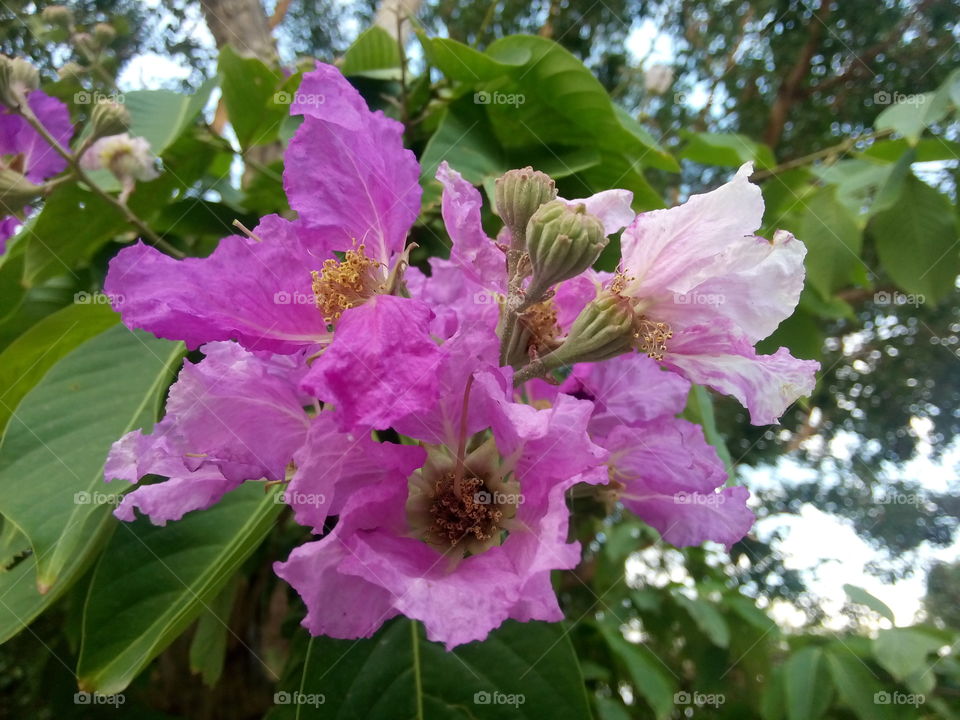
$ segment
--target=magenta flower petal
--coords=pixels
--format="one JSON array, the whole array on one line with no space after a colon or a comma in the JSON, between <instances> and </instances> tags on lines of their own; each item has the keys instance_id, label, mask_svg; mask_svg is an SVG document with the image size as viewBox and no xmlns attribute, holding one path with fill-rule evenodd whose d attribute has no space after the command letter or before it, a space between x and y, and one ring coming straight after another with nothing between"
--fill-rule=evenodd
<instances>
[{"instance_id":1,"label":"magenta flower petal","mask_svg":"<svg viewBox=\"0 0 960 720\"><path fill-rule=\"evenodd\" d=\"M291 206L305 226L329 233L337 250L347 250L357 243L364 244L369 256L389 266L391 256L403 249L407 233L420 211L419 166L413 153L402 146L403 126L379 112L370 112L360 96L336 69L318 63L316 70L306 74L298 94L304 100L293 105L293 112L304 112L304 120L285 153L284 186ZM308 103L310 95L324 98L324 102Z\"/></svg>"},{"instance_id":2,"label":"magenta flower petal","mask_svg":"<svg viewBox=\"0 0 960 720\"><path fill-rule=\"evenodd\" d=\"M423 464L426 454L421 447L376 442L366 433L349 434L339 432L333 417L334 413L322 412L313 420L304 445L294 455L294 462L297 468L284 494L286 503L293 508L297 522L321 533L328 516L339 514L346 500L355 490L376 483L405 482L408 476Z\"/></svg>"},{"instance_id":3,"label":"magenta flower petal","mask_svg":"<svg viewBox=\"0 0 960 720\"><path fill-rule=\"evenodd\" d=\"M442 353L428 332L433 313L427 305L417 300L379 294L366 303L345 312L339 322L333 343L313 363L304 381L304 389L325 402L334 403L342 430L357 428L387 428L398 418L428 409L437 396L436 372Z\"/></svg>"},{"instance_id":4,"label":"magenta flower petal","mask_svg":"<svg viewBox=\"0 0 960 720\"><path fill-rule=\"evenodd\" d=\"M203 347L206 357L197 364L185 363L176 382L170 389L164 417L147 436L137 429L115 442L105 465L105 480L122 479L134 483L147 474L162 475L176 482L173 486L148 485L130 494L119 516L127 520L135 507L159 513L154 522L180 518L184 512L209 506L224 493L248 479L282 480L293 454L305 441L310 422L302 407L305 401L296 388L303 372L301 359L288 356L258 356L233 343L212 343Z\"/></svg>"},{"instance_id":5,"label":"magenta flower petal","mask_svg":"<svg viewBox=\"0 0 960 720\"><path fill-rule=\"evenodd\" d=\"M675 415L684 409L691 383L674 373L662 370L654 360L638 354L620 356L602 363L577 365L562 387L563 392L593 401L595 408L589 427L594 436L603 436L619 425L632 426Z\"/></svg>"},{"instance_id":6,"label":"magenta flower petal","mask_svg":"<svg viewBox=\"0 0 960 720\"><path fill-rule=\"evenodd\" d=\"M663 493L639 481L632 483L622 496L623 503L632 511L660 532L665 541L679 547L698 545L709 540L721 543L728 548L745 536L755 520L755 515L745 506L749 493L746 488L738 486L726 487L716 493Z\"/></svg>"},{"instance_id":7,"label":"magenta flower petal","mask_svg":"<svg viewBox=\"0 0 960 720\"><path fill-rule=\"evenodd\" d=\"M449 260L457 267L461 276L473 280L477 285L502 292L505 288L506 274L506 256L485 233L481 223L482 198L479 191L444 161L439 166L435 177L444 185L442 197L442 212L444 223L453 243Z\"/></svg>"},{"instance_id":8,"label":"magenta flower petal","mask_svg":"<svg viewBox=\"0 0 960 720\"><path fill-rule=\"evenodd\" d=\"M163 482L140 486L124 496L114 513L118 519L129 522L135 520L137 510L148 517L154 525L163 526L169 521L178 521L189 511L207 509L216 503L228 492L238 487L242 483L226 479L216 468L204 468L184 476L172 477Z\"/></svg>"},{"instance_id":9,"label":"magenta flower petal","mask_svg":"<svg viewBox=\"0 0 960 720\"><path fill-rule=\"evenodd\" d=\"M103 288L126 325L145 329L160 337L184 341L191 350L208 341L235 339L249 349L286 353L329 340L329 335L322 314L315 306L310 271L321 267L328 254L318 247L312 252L300 236L306 233L297 224L272 215L264 218L254 232L263 242L239 236L225 237L209 257L176 260L142 243L123 249L111 262Z\"/></svg>"},{"instance_id":10,"label":"magenta flower petal","mask_svg":"<svg viewBox=\"0 0 960 720\"><path fill-rule=\"evenodd\" d=\"M780 348L774 355L759 355L747 338L736 333L728 323L717 322L711 325L696 326L674 334L663 362L666 366L676 370L694 383L705 385L736 398L750 411L751 423L758 425L775 423L794 401L811 393L815 385L815 375L820 366L819 361L795 359L786 348Z\"/></svg>"}]
</instances>

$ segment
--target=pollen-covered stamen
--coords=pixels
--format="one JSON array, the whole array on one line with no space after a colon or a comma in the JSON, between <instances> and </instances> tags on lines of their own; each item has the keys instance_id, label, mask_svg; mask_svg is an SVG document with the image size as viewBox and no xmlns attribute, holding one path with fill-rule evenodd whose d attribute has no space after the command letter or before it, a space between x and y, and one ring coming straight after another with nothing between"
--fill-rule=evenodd
<instances>
[{"instance_id":1,"label":"pollen-covered stamen","mask_svg":"<svg viewBox=\"0 0 960 720\"><path fill-rule=\"evenodd\" d=\"M557 319L556 307L552 299L548 299L534 305L529 308L520 316L519 321L526 332L527 338L527 351L529 355L534 357L545 354L559 346L557 339L561 332Z\"/></svg>"},{"instance_id":2,"label":"pollen-covered stamen","mask_svg":"<svg viewBox=\"0 0 960 720\"><path fill-rule=\"evenodd\" d=\"M449 473L435 481L433 500L430 506L431 524L426 530L427 541L435 546L453 548L461 544L465 549L476 541L483 545L498 539L504 514L491 492L486 489L484 482L480 478L468 476L461 479L458 494L453 472Z\"/></svg>"},{"instance_id":3,"label":"pollen-covered stamen","mask_svg":"<svg viewBox=\"0 0 960 720\"><path fill-rule=\"evenodd\" d=\"M364 244L360 244L354 249L346 251L342 260L330 259L325 260L320 271L312 271L312 288L315 298L316 305L323 315L325 322L332 325L340 318L343 312L362 303L385 289L386 276L382 264L366 256Z\"/></svg>"},{"instance_id":4,"label":"pollen-covered stamen","mask_svg":"<svg viewBox=\"0 0 960 720\"><path fill-rule=\"evenodd\" d=\"M667 350L667 342L673 335L671 328L667 323L653 321L643 316L637 316L633 322L634 336L638 350L658 361L662 360Z\"/></svg>"},{"instance_id":5,"label":"pollen-covered stamen","mask_svg":"<svg viewBox=\"0 0 960 720\"><path fill-rule=\"evenodd\" d=\"M641 313L642 308L633 304L632 309L633 316L632 325L633 335L637 349L658 361L662 360L667 350L667 341L672 337L673 333L669 324L652 320ZM632 283L634 279L619 271L611 282L610 290L613 294L623 296L627 287Z\"/></svg>"}]
</instances>

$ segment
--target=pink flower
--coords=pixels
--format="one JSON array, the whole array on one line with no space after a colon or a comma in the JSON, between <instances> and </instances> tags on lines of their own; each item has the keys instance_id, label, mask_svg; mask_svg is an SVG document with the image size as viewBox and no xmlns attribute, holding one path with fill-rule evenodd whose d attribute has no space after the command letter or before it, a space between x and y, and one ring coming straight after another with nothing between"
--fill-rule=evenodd
<instances>
[{"instance_id":1,"label":"pink flower","mask_svg":"<svg viewBox=\"0 0 960 720\"><path fill-rule=\"evenodd\" d=\"M686 203L670 209L641 213L622 234L622 266L605 291L623 299L632 315L638 348L695 382L738 398L749 410L753 424L774 423L794 400L811 392L819 362L794 359L785 348L770 356L759 356L752 345L771 334L781 322L792 314L803 286L805 246L787 232L778 231L771 242L755 236L763 215L763 200L759 189L748 181L753 166L744 164L732 181L711 192L691 197Z\"/></svg>"},{"instance_id":2,"label":"pink flower","mask_svg":"<svg viewBox=\"0 0 960 720\"><path fill-rule=\"evenodd\" d=\"M351 493L340 514L338 523L326 537L295 549L288 560L275 566L276 572L297 589L309 609L304 624L311 633L343 638L369 637L390 617L400 614L423 621L430 639L445 643L448 649L484 637L507 619L556 621L563 617L549 579L552 569L573 568L580 560L579 545L567 542L568 513L563 495L576 482L598 483L605 481L604 451L589 440L586 429L593 405L564 395L551 409L541 410L510 401L507 378L474 354L471 339L462 335L448 342L439 372L445 391L433 411L400 423L404 433L425 443L428 460L408 479L397 475ZM467 437L481 432L467 445Z\"/></svg>"},{"instance_id":3,"label":"pink flower","mask_svg":"<svg viewBox=\"0 0 960 720\"><path fill-rule=\"evenodd\" d=\"M22 174L33 183L38 184L64 170L67 163L24 118L0 106L0 164ZM27 102L32 112L44 127L64 146L69 146L73 131L68 109L63 102L37 89L28 94ZM0 255L4 252L6 240L13 235L21 222L17 217L10 215L0 219Z\"/></svg>"}]
</instances>

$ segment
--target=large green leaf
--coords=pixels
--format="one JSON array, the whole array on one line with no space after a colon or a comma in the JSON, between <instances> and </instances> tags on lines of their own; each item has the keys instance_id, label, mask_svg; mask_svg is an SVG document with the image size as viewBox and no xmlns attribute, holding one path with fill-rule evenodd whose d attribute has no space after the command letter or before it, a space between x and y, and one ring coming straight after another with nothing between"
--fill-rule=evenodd
<instances>
[{"instance_id":1,"label":"large green leaf","mask_svg":"<svg viewBox=\"0 0 960 720\"><path fill-rule=\"evenodd\" d=\"M340 70L345 76L365 75L363 76L385 79L399 78L401 61L400 50L397 42L384 28L374 25L363 32L346 51L340 64Z\"/></svg>"},{"instance_id":2,"label":"large green leaf","mask_svg":"<svg viewBox=\"0 0 960 720\"><path fill-rule=\"evenodd\" d=\"M832 695L832 689L821 649L817 647L805 647L792 654L784 666L784 677L786 701L786 714L788 720L815 720L823 715L830 703Z\"/></svg>"},{"instance_id":3,"label":"large green leaf","mask_svg":"<svg viewBox=\"0 0 960 720\"><path fill-rule=\"evenodd\" d=\"M132 91L124 94L124 103L131 116L131 134L144 137L150 142L152 152L159 156L174 142L195 119L206 104L216 81L210 80L202 86L196 94L188 95L167 90L142 90Z\"/></svg>"},{"instance_id":4,"label":"large green leaf","mask_svg":"<svg viewBox=\"0 0 960 720\"><path fill-rule=\"evenodd\" d=\"M730 629L723 616L714 604L702 598L691 599L679 594L676 597L678 604L685 608L697 626L709 639L715 645L725 648L729 646L730 638Z\"/></svg>"},{"instance_id":5,"label":"large green leaf","mask_svg":"<svg viewBox=\"0 0 960 720\"><path fill-rule=\"evenodd\" d=\"M282 121L287 116L292 94L277 91L286 79L280 72L269 67L257 58L243 57L228 45L221 48L218 64L224 101L230 121L241 147L245 149L253 145L268 143L275 140Z\"/></svg>"},{"instance_id":6,"label":"large green leaf","mask_svg":"<svg viewBox=\"0 0 960 720\"><path fill-rule=\"evenodd\" d=\"M946 197L911 174L904 181L899 197L892 207L874 216L869 227L885 271L905 292L922 295L928 301L936 302L951 292L960 269L960 252L957 245L957 226L953 207Z\"/></svg>"},{"instance_id":7,"label":"large green leaf","mask_svg":"<svg viewBox=\"0 0 960 720\"><path fill-rule=\"evenodd\" d=\"M771 168L777 163L769 147L740 134L732 133L704 133L689 133L687 143L680 154L680 158L703 164L730 167L738 167L747 162L754 162L758 168Z\"/></svg>"},{"instance_id":8,"label":"large green leaf","mask_svg":"<svg viewBox=\"0 0 960 720\"><path fill-rule=\"evenodd\" d=\"M81 689L110 695L124 690L143 668L211 604L243 560L253 552L272 527L284 504L277 502L277 489L265 492L262 484L252 482L233 491L207 510L191 513L181 520L159 528L144 518L118 527L95 569L84 612L82 642L77 672Z\"/></svg>"},{"instance_id":9,"label":"large green leaf","mask_svg":"<svg viewBox=\"0 0 960 720\"><path fill-rule=\"evenodd\" d=\"M904 680L928 666L927 656L947 644L942 637L918 627L881 629L873 641L873 653L879 663L899 680Z\"/></svg>"},{"instance_id":10,"label":"large green leaf","mask_svg":"<svg viewBox=\"0 0 960 720\"><path fill-rule=\"evenodd\" d=\"M825 298L830 298L835 290L845 286L862 264L859 256L862 244L862 232L850 210L837 200L832 188L826 188L805 199L800 220L800 229L796 234L807 246L807 255L805 261L808 282Z\"/></svg>"},{"instance_id":11,"label":"large green leaf","mask_svg":"<svg viewBox=\"0 0 960 720\"><path fill-rule=\"evenodd\" d=\"M119 321L119 316L105 303L95 302L100 297L88 294L84 297L91 301L84 304L73 304L43 319L9 345L0 355L0 437L17 406L26 394L56 362L83 342L98 334Z\"/></svg>"},{"instance_id":12,"label":"large green leaf","mask_svg":"<svg viewBox=\"0 0 960 720\"><path fill-rule=\"evenodd\" d=\"M126 483L103 483L104 461L112 443L131 429L150 426L155 418L158 395L169 381L172 366L180 357L182 345L116 326L84 343L60 360L22 400L5 432L0 450L0 513L18 527L28 539L36 557L38 587L43 593L65 581L60 576L108 530L113 522L110 512L119 492L129 487Z\"/></svg>"},{"instance_id":13,"label":"large green leaf","mask_svg":"<svg viewBox=\"0 0 960 720\"><path fill-rule=\"evenodd\" d=\"M877 703L885 689L862 659L849 651L842 643L837 643L826 650L824 654L833 682L837 689L841 701L848 707L862 720L894 720L897 714L892 705Z\"/></svg>"},{"instance_id":14,"label":"large green leaf","mask_svg":"<svg viewBox=\"0 0 960 720\"><path fill-rule=\"evenodd\" d=\"M897 101L882 111L873 124L878 131L892 130L902 135L912 144L916 144L925 129L943 119L950 110L949 94L942 92L905 95L898 94L890 99Z\"/></svg>"},{"instance_id":15,"label":"large green leaf","mask_svg":"<svg viewBox=\"0 0 960 720\"><path fill-rule=\"evenodd\" d=\"M299 659L286 673L268 719L304 718L386 720L401 718L443 720L455 718L500 719L541 718L583 720L591 717L586 693L577 660L563 624L507 622L482 642L469 643L448 654L441 645L427 641L419 623L397 618L370 640L348 641L319 637L304 641L306 649L294 655Z\"/></svg>"}]
</instances>

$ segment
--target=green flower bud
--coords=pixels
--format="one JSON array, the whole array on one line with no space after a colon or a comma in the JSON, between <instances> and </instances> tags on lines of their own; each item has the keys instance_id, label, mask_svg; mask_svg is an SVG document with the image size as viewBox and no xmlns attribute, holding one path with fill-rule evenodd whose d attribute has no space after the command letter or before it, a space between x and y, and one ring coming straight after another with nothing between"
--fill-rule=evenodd
<instances>
[{"instance_id":1,"label":"green flower bud","mask_svg":"<svg viewBox=\"0 0 960 720\"><path fill-rule=\"evenodd\" d=\"M561 200L554 200L540 207L530 219L527 228L527 248L533 273L527 296L529 302L535 302L554 284L576 276L592 265L608 242L601 220L588 213L582 204L571 206Z\"/></svg>"},{"instance_id":2,"label":"green flower bud","mask_svg":"<svg viewBox=\"0 0 960 720\"><path fill-rule=\"evenodd\" d=\"M96 41L102 46L108 45L116 38L116 30L110 25L106 23L97 23L93 29L93 35Z\"/></svg>"},{"instance_id":3,"label":"green flower bud","mask_svg":"<svg viewBox=\"0 0 960 720\"><path fill-rule=\"evenodd\" d=\"M57 72L60 78L66 80L78 80L88 71L83 66L73 61L69 61L59 68Z\"/></svg>"},{"instance_id":4,"label":"green flower bud","mask_svg":"<svg viewBox=\"0 0 960 720\"><path fill-rule=\"evenodd\" d=\"M90 120L92 131L92 139L121 134L125 132L130 128L131 118L126 108L118 103L111 101L103 101L96 104L92 111Z\"/></svg>"},{"instance_id":5,"label":"green flower bud","mask_svg":"<svg viewBox=\"0 0 960 720\"><path fill-rule=\"evenodd\" d=\"M528 167L509 171L495 181L495 204L497 212L512 235L513 249L522 250L525 231L529 220L541 205L555 199L557 194L554 181L546 174Z\"/></svg>"},{"instance_id":6,"label":"green flower bud","mask_svg":"<svg viewBox=\"0 0 960 720\"><path fill-rule=\"evenodd\" d=\"M12 109L17 109L25 102L27 93L37 89L39 85L39 71L25 60L18 58L10 58L0 55L0 103Z\"/></svg>"},{"instance_id":7,"label":"green flower bud","mask_svg":"<svg viewBox=\"0 0 960 720\"><path fill-rule=\"evenodd\" d=\"M585 306L572 325L566 339L560 347L548 356L551 368L582 362L599 362L632 351L635 342L634 315L627 300L615 294L604 292Z\"/></svg>"},{"instance_id":8,"label":"green flower bud","mask_svg":"<svg viewBox=\"0 0 960 720\"><path fill-rule=\"evenodd\" d=\"M41 16L44 21L52 25L67 29L73 24L73 16L71 10L63 5L52 5L43 9Z\"/></svg>"},{"instance_id":9,"label":"green flower bud","mask_svg":"<svg viewBox=\"0 0 960 720\"><path fill-rule=\"evenodd\" d=\"M41 197L44 191L42 187L33 183L20 173L8 168L0 168L0 213L7 215L18 213L29 203Z\"/></svg>"}]
</instances>

